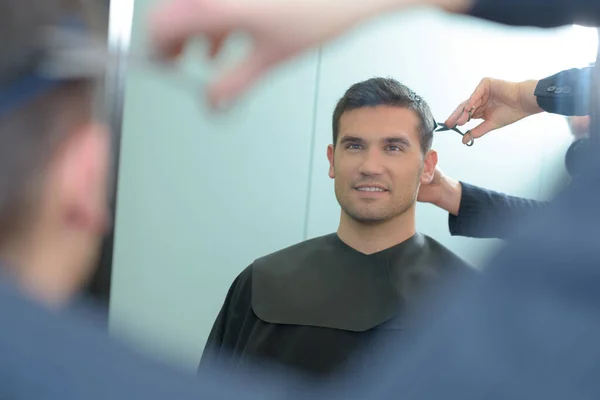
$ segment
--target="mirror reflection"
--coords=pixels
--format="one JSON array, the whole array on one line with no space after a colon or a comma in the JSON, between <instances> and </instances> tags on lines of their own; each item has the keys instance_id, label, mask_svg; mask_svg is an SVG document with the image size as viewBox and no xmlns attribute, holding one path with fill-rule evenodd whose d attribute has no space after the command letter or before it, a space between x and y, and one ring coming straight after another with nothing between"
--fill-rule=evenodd
<instances>
[{"instance_id":1,"label":"mirror reflection","mask_svg":"<svg viewBox=\"0 0 600 400\"><path fill-rule=\"evenodd\" d=\"M112 332L141 346L144 351L192 371L216 358L246 365L252 360L294 368L310 375L328 376L358 357L368 368L369 348L388 334L406 329L405 318L418 304L420 299L444 283L448 271L474 275L512 226L510 219L484 213L469 214L469 196L502 194L537 201L550 200L570 179L566 154L574 140L586 137L587 117L567 118L527 109L534 115L476 138L482 111L502 99L482 96L475 108L461 106L477 91L502 86L510 99L526 102L519 90L531 93L543 79L570 68L583 68L596 59L596 31L580 27L545 30L499 26L425 10L380 19L284 65L220 114L213 115L202 101L203 95L173 79L161 79L157 72L130 68L125 84L110 315ZM146 15L153 1L137 0L133 19L131 53L143 48ZM200 42L187 56L182 70L198 82L213 69L201 56L205 49ZM223 68L246 51L245 38L235 38L216 65ZM464 136L451 129L436 131L437 123L455 123ZM571 90L564 84L543 86L547 92Z\"/></svg>"}]
</instances>

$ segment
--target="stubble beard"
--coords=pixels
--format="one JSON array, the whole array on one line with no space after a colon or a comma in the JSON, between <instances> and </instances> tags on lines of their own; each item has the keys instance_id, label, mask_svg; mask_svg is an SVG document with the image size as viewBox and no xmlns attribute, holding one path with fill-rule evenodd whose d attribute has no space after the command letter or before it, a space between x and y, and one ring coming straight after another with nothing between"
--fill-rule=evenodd
<instances>
[{"instance_id":1,"label":"stubble beard","mask_svg":"<svg viewBox=\"0 0 600 400\"><path fill-rule=\"evenodd\" d=\"M383 205L375 204L380 200L374 200L372 205L365 201L366 204L358 204L336 193L336 196L342 210L346 215L356 222L367 225L376 225L385 223L398 217L406 213L413 207L416 202L416 194L406 201L403 201L396 204Z\"/></svg>"}]
</instances>

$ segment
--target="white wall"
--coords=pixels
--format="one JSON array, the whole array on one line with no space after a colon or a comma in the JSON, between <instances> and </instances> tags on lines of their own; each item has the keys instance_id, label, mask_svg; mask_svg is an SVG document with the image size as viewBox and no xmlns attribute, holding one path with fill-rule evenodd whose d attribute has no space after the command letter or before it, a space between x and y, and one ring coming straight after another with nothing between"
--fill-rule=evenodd
<instances>
[{"instance_id":1,"label":"white wall","mask_svg":"<svg viewBox=\"0 0 600 400\"><path fill-rule=\"evenodd\" d=\"M214 318L234 277L257 257L307 238L335 231L340 213L327 172L325 149L330 140L330 117L335 103L351 83L377 75L396 77L426 97L439 121L444 119L460 101L465 100L483 76L517 80L544 76L593 59L593 42L584 53L576 49L574 37L593 34L570 31L510 30L461 18L448 18L427 10L384 19L353 32L319 52L314 51L284 66L261 82L226 115L210 115L197 93L173 78L165 79L154 71L130 70L125 102L111 305L111 326L114 333L140 345L143 350L189 369L195 368ZM470 149L460 143L460 136L450 133L439 134L434 141L444 172L465 181L518 195L544 199L550 195L552 184L562 172L562 157L570 139L566 123L561 117L538 116L480 140ZM493 243L454 238L447 233L447 214L423 204L418 207L418 227L473 262L482 262ZM146 13L155 1L137 0L131 51L141 49ZM246 47L241 39L234 42L227 59L238 57ZM185 70L193 72L205 67L191 57L186 61Z\"/></svg>"},{"instance_id":2,"label":"white wall","mask_svg":"<svg viewBox=\"0 0 600 400\"><path fill-rule=\"evenodd\" d=\"M308 165L314 108L316 64L315 54L310 54L271 78L269 84L257 88L229 114L222 116L209 115L199 99L202 93L184 89L172 79L161 80L159 75L151 71L132 71L128 79L124 115L122 153L118 194L118 203L110 317L113 330L134 338L146 349L160 356L168 356L190 369L196 366L212 321L221 305L227 288L236 275L256 257L302 240L305 225L306 193L309 180ZM142 23L151 2L137 1L136 6L133 40L133 51L141 46Z\"/></svg>"}]
</instances>

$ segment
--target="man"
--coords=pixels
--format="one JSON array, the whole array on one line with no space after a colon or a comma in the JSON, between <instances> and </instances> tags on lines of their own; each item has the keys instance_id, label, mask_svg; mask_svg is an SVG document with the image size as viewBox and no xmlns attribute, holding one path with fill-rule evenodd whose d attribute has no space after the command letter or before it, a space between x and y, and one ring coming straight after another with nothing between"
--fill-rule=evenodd
<instances>
[{"instance_id":1,"label":"man","mask_svg":"<svg viewBox=\"0 0 600 400\"><path fill-rule=\"evenodd\" d=\"M417 233L415 225L415 203L420 184L430 182L437 163L437 153L431 149L434 119L426 102L407 87L392 79L374 78L352 85L339 101L333 114L333 144L328 147L329 175L335 182L335 194L342 211L337 233L306 241L257 260L239 275L231 287L207 342L203 363L215 358L221 360L233 359L235 364L242 365L262 361L294 368L311 376L323 377L340 370L348 363L359 360L368 369L369 347L408 328L407 315L418 300L438 282L473 269L464 261L430 237Z\"/></svg>"}]
</instances>

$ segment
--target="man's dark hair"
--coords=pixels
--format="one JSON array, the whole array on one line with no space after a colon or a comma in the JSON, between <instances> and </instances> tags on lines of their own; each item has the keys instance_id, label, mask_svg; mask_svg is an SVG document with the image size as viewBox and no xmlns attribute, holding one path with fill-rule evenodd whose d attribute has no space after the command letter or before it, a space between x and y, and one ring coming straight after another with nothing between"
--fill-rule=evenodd
<instances>
[{"instance_id":1,"label":"man's dark hair","mask_svg":"<svg viewBox=\"0 0 600 400\"><path fill-rule=\"evenodd\" d=\"M433 115L426 101L409 88L394 79L377 77L369 79L352 85L338 102L333 115L333 145L337 145L339 130L340 120L343 113L349 111L365 107L388 106L404 108L414 111L417 115L420 121L419 127L421 148L424 154L431 149L433 137L433 132L435 128Z\"/></svg>"},{"instance_id":2,"label":"man's dark hair","mask_svg":"<svg viewBox=\"0 0 600 400\"><path fill-rule=\"evenodd\" d=\"M44 29L59 24L64 16L78 17L87 25L87 19L82 6L77 1L51 0L0 0L0 36L2 40L0 51L0 100L0 113L0 245L34 216L31 211L42 188L43 176L48 164L59 150L68 133L73 131L77 124L86 124L93 117L94 79L76 79L58 82L54 85L35 91L36 76L44 51L42 39Z\"/></svg>"}]
</instances>

